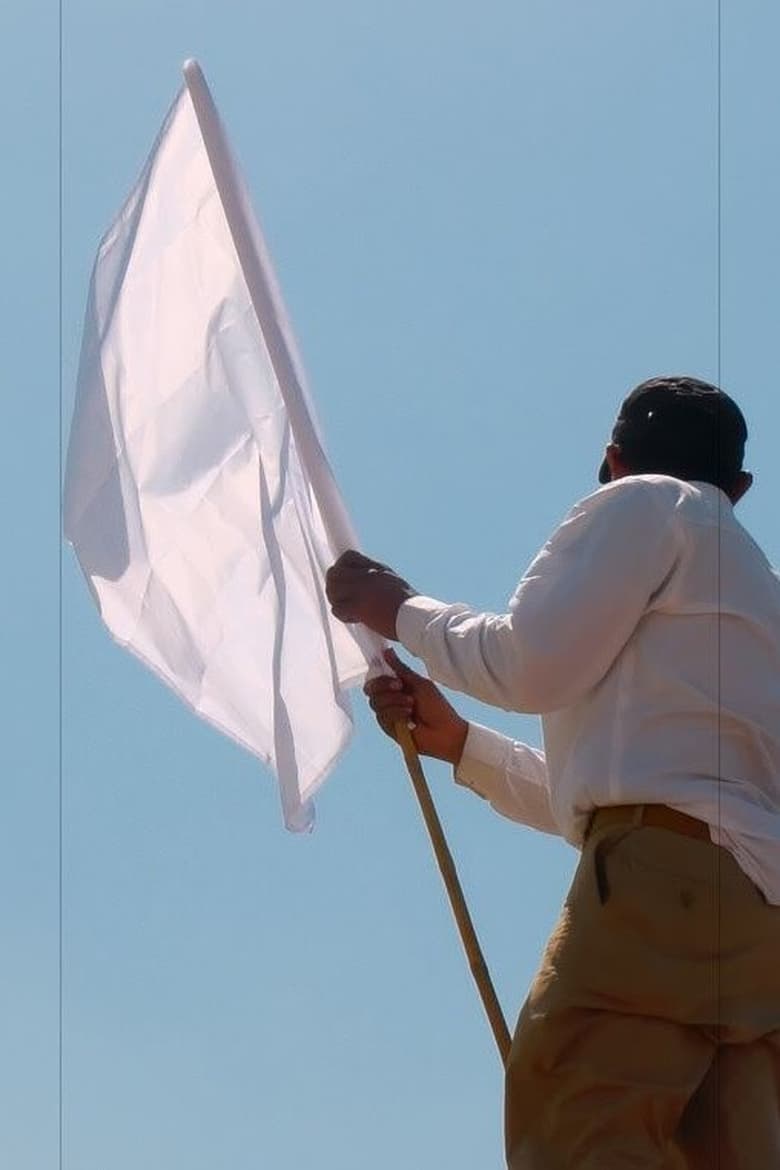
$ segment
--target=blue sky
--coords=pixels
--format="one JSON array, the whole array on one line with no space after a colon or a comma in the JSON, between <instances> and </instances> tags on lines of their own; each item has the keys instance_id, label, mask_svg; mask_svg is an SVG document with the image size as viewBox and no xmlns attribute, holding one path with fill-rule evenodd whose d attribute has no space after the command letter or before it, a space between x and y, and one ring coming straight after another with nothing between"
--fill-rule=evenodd
<instances>
[{"instance_id":1,"label":"blue sky","mask_svg":"<svg viewBox=\"0 0 780 1170\"><path fill-rule=\"evenodd\" d=\"M718 377L716 0L486 1L478 7L449 0L264 4L63 0L62 387L67 434L88 276L98 241L133 182L192 54L201 61L249 182L294 320L337 474L367 551L398 566L423 592L501 610L522 569L572 502L590 490L618 400L640 378L674 370ZM501 1076L402 766L358 701L356 740L319 798L317 831L305 840L283 832L274 784L254 760L195 720L102 630L69 550L63 552L63 683L59 679L58 21L55 5L31 0L1 9L3 125L5 439L2 464L5 642L2 816L0 823L0 1163L22 1170L56 1166L58 1143L58 784L63 779L63 1165L69 1170L362 1168L501 1166ZM774 59L780 16L769 2L723 0L721 379L747 413L755 487L739 514L774 561L780 561L775 505L780 485L776 456L780 169L776 137L780 84ZM513 1020L573 869L575 854L562 843L503 822L432 763L428 769L501 999ZM464 712L538 744L537 721L460 704Z\"/></svg>"}]
</instances>

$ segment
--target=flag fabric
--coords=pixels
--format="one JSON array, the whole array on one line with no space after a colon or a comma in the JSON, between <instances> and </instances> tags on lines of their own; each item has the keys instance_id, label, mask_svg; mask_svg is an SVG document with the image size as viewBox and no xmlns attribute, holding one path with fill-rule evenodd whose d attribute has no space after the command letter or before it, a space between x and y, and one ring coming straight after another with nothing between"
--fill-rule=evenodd
<instances>
[{"instance_id":1,"label":"flag fabric","mask_svg":"<svg viewBox=\"0 0 780 1170\"><path fill-rule=\"evenodd\" d=\"M312 825L312 795L345 747L353 728L346 689L360 682L382 647L373 634L335 622L325 601L324 571L346 547L358 547L322 445L291 330L259 228L202 75L192 62L138 182L99 246L88 299L65 482L65 528L107 629L178 694L198 715L260 757L278 776L285 823L298 831Z\"/></svg>"}]
</instances>

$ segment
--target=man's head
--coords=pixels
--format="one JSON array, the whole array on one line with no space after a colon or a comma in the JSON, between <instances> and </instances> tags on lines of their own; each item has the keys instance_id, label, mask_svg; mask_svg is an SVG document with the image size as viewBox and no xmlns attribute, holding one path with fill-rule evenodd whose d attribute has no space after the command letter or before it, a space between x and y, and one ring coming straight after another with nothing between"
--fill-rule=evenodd
<instances>
[{"instance_id":1,"label":"man's head","mask_svg":"<svg viewBox=\"0 0 780 1170\"><path fill-rule=\"evenodd\" d=\"M651 379L638 385L622 403L599 474L599 481L603 484L630 474L666 474L682 480L707 482L721 488L734 503L748 490L753 478L742 469L747 430L742 412L730 397L713 385L688 376L671 376Z\"/></svg>"}]
</instances>

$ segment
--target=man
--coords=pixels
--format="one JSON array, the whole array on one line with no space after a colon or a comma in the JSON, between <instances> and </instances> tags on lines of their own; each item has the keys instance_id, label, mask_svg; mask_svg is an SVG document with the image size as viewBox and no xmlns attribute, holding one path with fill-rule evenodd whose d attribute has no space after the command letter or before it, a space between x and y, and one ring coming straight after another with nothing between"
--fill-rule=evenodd
<instances>
[{"instance_id":1,"label":"man","mask_svg":"<svg viewBox=\"0 0 780 1170\"><path fill-rule=\"evenodd\" d=\"M498 707L542 714L545 754L460 718L435 686L389 655L397 676L375 680L366 689L381 724L390 734L400 718L413 720L417 750L453 762L456 778L517 821L563 836L583 851L574 881L518 1022L506 1073L506 1145L509 1170L769 1170L780 1165L780 582L732 509L753 481L742 467L747 428L737 405L721 391L691 377L643 382L623 402L598 476L603 487L577 504L523 575L505 615L486 614L419 595L391 570L356 553L346 553L329 572L327 588L334 615L345 621L360 621L422 658L432 678Z\"/></svg>"}]
</instances>

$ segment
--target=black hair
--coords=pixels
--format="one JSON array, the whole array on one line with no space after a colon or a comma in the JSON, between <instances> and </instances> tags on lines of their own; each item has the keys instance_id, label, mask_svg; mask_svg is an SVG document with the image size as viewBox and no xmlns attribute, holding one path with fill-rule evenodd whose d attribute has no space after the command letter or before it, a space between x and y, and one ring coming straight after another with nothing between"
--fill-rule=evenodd
<instances>
[{"instance_id":1,"label":"black hair","mask_svg":"<svg viewBox=\"0 0 780 1170\"><path fill-rule=\"evenodd\" d=\"M744 416L734 400L714 385L693 377L681 375L653 378L638 385L623 402L612 432L612 441L619 450L624 463L633 474L666 474L682 480L708 482L727 492L733 489L743 464L745 445L748 434ZM608 482L609 473L602 464L601 482Z\"/></svg>"}]
</instances>

